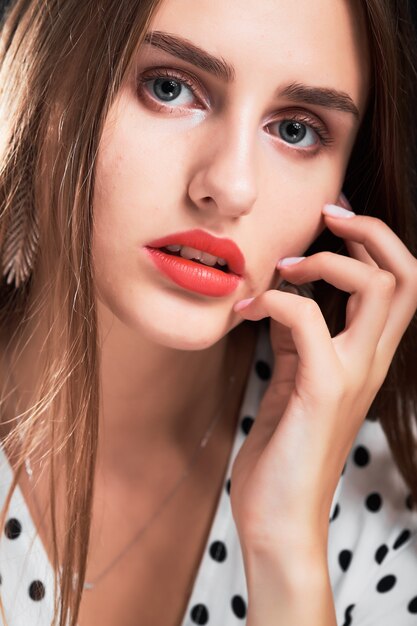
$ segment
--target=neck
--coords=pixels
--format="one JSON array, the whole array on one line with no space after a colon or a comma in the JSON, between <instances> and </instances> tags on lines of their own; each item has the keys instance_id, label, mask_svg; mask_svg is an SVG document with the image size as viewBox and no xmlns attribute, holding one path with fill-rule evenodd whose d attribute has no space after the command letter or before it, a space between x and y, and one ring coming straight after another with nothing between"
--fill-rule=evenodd
<instances>
[{"instance_id":1,"label":"neck","mask_svg":"<svg viewBox=\"0 0 417 626\"><path fill-rule=\"evenodd\" d=\"M190 456L216 414L225 402L230 375L244 363L244 355L249 346L242 338L248 333L242 325L232 330L218 342L207 349L190 351L173 349L158 345L131 333L121 322L113 320L111 328L102 333L106 338L101 347L101 425L98 458L98 467L105 471L121 473L124 477L131 476L133 480L146 469L158 463L160 459L170 459L181 467ZM235 422L235 416L226 412L216 425L216 430L226 436ZM243 381L241 373L240 379L235 381L233 394L238 393Z\"/></svg>"},{"instance_id":2,"label":"neck","mask_svg":"<svg viewBox=\"0 0 417 626\"><path fill-rule=\"evenodd\" d=\"M233 397L240 397L246 378L255 339L254 327L241 324L208 349L190 351L167 348L135 335L116 319L106 317L102 311L100 331L100 430L97 466L105 474L117 473L125 480L134 480L147 468L160 461L155 458L155 450L161 458L169 458L174 465L183 466L221 406L232 371L237 374L233 392ZM30 397L38 354L44 338L40 326L26 329L31 341L21 344L26 347L11 364L18 393L10 399L19 398L19 411L30 406L23 400ZM226 435L234 428L236 416L228 410L217 423L216 430ZM16 416L16 409L9 410L6 402L6 415Z\"/></svg>"}]
</instances>

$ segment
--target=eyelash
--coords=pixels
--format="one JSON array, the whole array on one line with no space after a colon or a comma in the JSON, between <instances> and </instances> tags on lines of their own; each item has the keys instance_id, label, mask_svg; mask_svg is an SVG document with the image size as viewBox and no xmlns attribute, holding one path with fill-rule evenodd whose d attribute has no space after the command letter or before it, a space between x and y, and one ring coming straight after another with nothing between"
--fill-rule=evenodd
<instances>
[{"instance_id":1,"label":"eyelash","mask_svg":"<svg viewBox=\"0 0 417 626\"><path fill-rule=\"evenodd\" d=\"M158 78L162 78L173 79L187 86L195 97L199 100L205 101L200 93L200 89L196 86L196 82L190 79L187 75L183 74L177 70L165 68L155 68L147 73L141 75L138 82L138 87L142 93L146 83ZM302 113L294 113L287 115L280 119L274 120L269 124L274 124L282 122L296 122L306 125L315 131L322 146L329 146L333 144L334 140L330 135L326 127L315 118L309 116L304 112ZM153 104L158 111L165 111L170 113L182 107L170 107L166 105L158 103L151 95ZM298 148L299 151L312 152L315 146L308 148Z\"/></svg>"}]
</instances>

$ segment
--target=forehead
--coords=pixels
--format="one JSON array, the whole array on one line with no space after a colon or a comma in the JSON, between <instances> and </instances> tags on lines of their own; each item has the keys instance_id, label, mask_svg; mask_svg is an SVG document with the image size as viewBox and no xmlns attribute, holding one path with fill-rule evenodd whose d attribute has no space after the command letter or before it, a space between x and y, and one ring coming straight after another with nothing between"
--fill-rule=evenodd
<instances>
[{"instance_id":1,"label":"forehead","mask_svg":"<svg viewBox=\"0 0 417 626\"><path fill-rule=\"evenodd\" d=\"M166 31L186 38L213 55L220 56L234 66L237 81L249 80L252 86L270 79L277 88L280 84L299 81L339 89L348 93L360 109L365 102L369 79L369 66L366 36L361 14L355 0L216 0L164 0L151 23L152 30Z\"/></svg>"}]
</instances>

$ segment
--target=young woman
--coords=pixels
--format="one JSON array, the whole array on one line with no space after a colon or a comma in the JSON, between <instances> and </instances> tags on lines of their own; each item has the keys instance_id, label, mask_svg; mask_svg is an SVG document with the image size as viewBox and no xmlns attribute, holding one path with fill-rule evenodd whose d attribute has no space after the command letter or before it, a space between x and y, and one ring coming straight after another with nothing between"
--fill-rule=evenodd
<instances>
[{"instance_id":1,"label":"young woman","mask_svg":"<svg viewBox=\"0 0 417 626\"><path fill-rule=\"evenodd\" d=\"M1 500L3 513L0 558L2 621L7 625L168 626L214 625L407 626L417 623L417 468L415 440L417 389L413 368L416 348L417 259L413 166L415 153L414 86L416 79L409 11L405 0L280 0L227 2L208 0L18 0L6 11L1 32L0 119Z\"/></svg>"}]
</instances>

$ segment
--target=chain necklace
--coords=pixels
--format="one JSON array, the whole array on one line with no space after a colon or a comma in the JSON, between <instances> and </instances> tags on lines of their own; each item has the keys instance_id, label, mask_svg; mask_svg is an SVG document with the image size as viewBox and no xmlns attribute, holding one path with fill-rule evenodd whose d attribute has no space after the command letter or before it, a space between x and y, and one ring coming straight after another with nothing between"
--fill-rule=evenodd
<instances>
[{"instance_id":1,"label":"chain necklace","mask_svg":"<svg viewBox=\"0 0 417 626\"><path fill-rule=\"evenodd\" d=\"M137 532L129 542L110 562L92 581L85 581L83 586L84 590L92 590L114 567L130 549L133 545L137 543L144 533L162 512L168 503L174 496L178 489L190 472L201 452L206 446L218 421L223 414L224 406L237 377L233 374L229 376L224 397L223 396L219 408L200 442L195 450L190 462L174 486L148 521ZM26 474L33 487L33 471L30 460L27 456L24 462ZM38 514L41 515L40 510L40 505L36 494L33 488L32 493ZM234 365L236 366L237 356L236 352Z\"/></svg>"},{"instance_id":2,"label":"chain necklace","mask_svg":"<svg viewBox=\"0 0 417 626\"><path fill-rule=\"evenodd\" d=\"M197 459L207 444L210 438L216 424L223 412L223 406L224 402L222 401L221 405L210 425L196 449L189 464L172 489L164 499L161 505L144 526L136 533L132 539L112 561L97 575L93 581L84 581L84 590L92 590L98 583L119 561L141 537L146 530L162 512L168 503L173 497L178 489L190 472ZM236 377L232 374L229 378L229 382L226 391L230 392Z\"/></svg>"}]
</instances>

